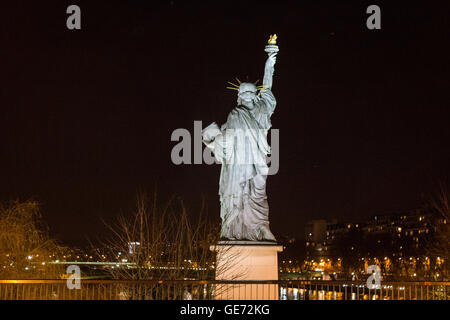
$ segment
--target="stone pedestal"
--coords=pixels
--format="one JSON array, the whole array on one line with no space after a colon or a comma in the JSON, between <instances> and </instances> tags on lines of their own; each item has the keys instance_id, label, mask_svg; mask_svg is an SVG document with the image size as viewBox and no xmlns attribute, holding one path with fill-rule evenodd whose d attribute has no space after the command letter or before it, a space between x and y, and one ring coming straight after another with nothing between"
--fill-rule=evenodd
<instances>
[{"instance_id":1,"label":"stone pedestal","mask_svg":"<svg viewBox=\"0 0 450 320\"><path fill-rule=\"evenodd\" d=\"M278 259L277 254L282 251L282 246L272 242L248 241L221 241L216 246L212 246L211 250L216 251L216 280L223 280L240 282L238 280L278 280ZM215 289L215 299L222 300L278 300L279 294L278 284L261 284L257 283L247 284L237 284L225 284L217 285Z\"/></svg>"}]
</instances>

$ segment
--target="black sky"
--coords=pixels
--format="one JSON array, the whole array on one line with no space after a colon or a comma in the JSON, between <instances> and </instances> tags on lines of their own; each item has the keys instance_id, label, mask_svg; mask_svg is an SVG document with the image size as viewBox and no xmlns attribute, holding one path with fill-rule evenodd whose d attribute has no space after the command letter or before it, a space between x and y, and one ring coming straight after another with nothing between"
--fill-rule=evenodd
<instances>
[{"instance_id":1,"label":"black sky","mask_svg":"<svg viewBox=\"0 0 450 320\"><path fill-rule=\"evenodd\" d=\"M0 17L0 84L0 200L33 198L41 201L43 215L54 235L69 243L83 243L86 237L101 235L104 229L101 219L111 219L133 207L137 189L153 190L156 185L162 198L175 194L181 196L194 213L204 195L211 215L219 216L218 189L219 165L173 165L170 159L172 130L183 127L193 132L193 120L202 120L205 127L214 120L221 124L235 104L235 93L225 89L227 81L237 77L253 81L262 78L266 54L263 50L269 34L278 33L280 50L276 66L273 90L279 104L272 118L273 128L280 128L280 171L267 179L271 226L276 235L302 235L305 221L317 218L355 218L415 208L436 188L439 181L449 181L450 167L449 136L449 8L426 2L397 2L391 5L380 2L383 29L374 31L366 29L366 7L373 2L356 1L300 2L190 2L87 1L16 1L1 4ZM82 30L73 32L66 28L66 7L77 3L82 9Z\"/></svg>"}]
</instances>

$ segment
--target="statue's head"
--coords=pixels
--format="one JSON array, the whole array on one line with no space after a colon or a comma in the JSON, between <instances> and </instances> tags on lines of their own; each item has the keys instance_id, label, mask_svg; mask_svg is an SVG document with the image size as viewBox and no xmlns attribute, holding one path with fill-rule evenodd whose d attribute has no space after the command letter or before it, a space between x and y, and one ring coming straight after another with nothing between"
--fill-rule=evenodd
<instances>
[{"instance_id":1,"label":"statue's head","mask_svg":"<svg viewBox=\"0 0 450 320\"><path fill-rule=\"evenodd\" d=\"M263 86L256 86L256 85L258 81L256 83L242 82L239 79L235 78L238 82L238 84L233 84L235 83L227 82L232 86L226 88L238 91L238 97L237 101L238 105L243 105L251 109L253 108L258 98L257 94L258 90L263 88Z\"/></svg>"},{"instance_id":2,"label":"statue's head","mask_svg":"<svg viewBox=\"0 0 450 320\"><path fill-rule=\"evenodd\" d=\"M240 84L238 92L238 100L237 98L238 105L244 105L250 108L253 108L255 100L256 100L257 96L257 87L252 83L244 82Z\"/></svg>"}]
</instances>

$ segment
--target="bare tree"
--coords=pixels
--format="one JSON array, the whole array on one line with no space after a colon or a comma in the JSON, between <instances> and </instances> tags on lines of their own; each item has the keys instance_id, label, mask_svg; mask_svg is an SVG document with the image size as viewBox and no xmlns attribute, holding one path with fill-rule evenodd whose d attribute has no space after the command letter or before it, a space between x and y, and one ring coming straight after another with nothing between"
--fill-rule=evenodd
<instances>
[{"instance_id":1,"label":"bare tree","mask_svg":"<svg viewBox=\"0 0 450 320\"><path fill-rule=\"evenodd\" d=\"M436 217L433 222L434 232L434 236L429 243L427 247L430 256L435 259L435 264L437 269L444 277L448 278L449 276L450 252L450 190L448 186L441 184L440 188L436 195L430 200L431 209L436 213Z\"/></svg>"},{"instance_id":2,"label":"bare tree","mask_svg":"<svg viewBox=\"0 0 450 320\"><path fill-rule=\"evenodd\" d=\"M178 198L173 198L162 206L158 204L156 192L151 202L145 193L140 193L137 197L136 211L129 215L121 215L114 225L106 224L111 236L100 246L109 250L107 254L118 261L117 265L109 267L107 271L113 279L142 280L214 280L216 271L215 258L216 253L212 249L219 239L219 223L207 218L204 201L199 213L196 217L189 215L182 200ZM139 288L123 288L126 298L151 295L150 299L157 297L158 288L146 288L145 293ZM181 288L173 288L172 297L182 297ZM196 289L196 295L205 294L205 290ZM207 290L207 294L211 294L212 287ZM230 260L226 265L231 265L234 261ZM220 268L227 268L223 264Z\"/></svg>"},{"instance_id":3,"label":"bare tree","mask_svg":"<svg viewBox=\"0 0 450 320\"><path fill-rule=\"evenodd\" d=\"M60 245L54 240L49 237L47 227L42 221L38 203L34 201L18 202L20 201L14 201L6 205L0 203L0 279L53 279L60 278L64 271L62 266L50 263L65 252L66 248Z\"/></svg>"}]
</instances>

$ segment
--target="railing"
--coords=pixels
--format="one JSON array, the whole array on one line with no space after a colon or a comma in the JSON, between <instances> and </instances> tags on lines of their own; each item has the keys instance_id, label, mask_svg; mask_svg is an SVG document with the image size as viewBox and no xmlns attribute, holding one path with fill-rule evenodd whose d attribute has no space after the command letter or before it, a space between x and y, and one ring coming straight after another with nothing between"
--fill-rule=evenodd
<instances>
[{"instance_id":1,"label":"railing","mask_svg":"<svg viewBox=\"0 0 450 320\"><path fill-rule=\"evenodd\" d=\"M0 300L191 300L212 300L217 299L240 300L397 300L450 300L450 282L382 282L380 287L376 289L368 289L365 283L361 282L341 281L303 281L299 280L287 281L233 281L157 280L81 280L79 289L69 289L66 280L0 280Z\"/></svg>"}]
</instances>

